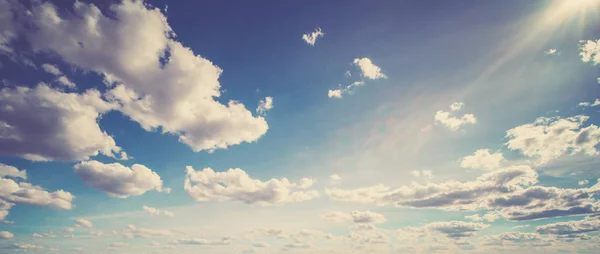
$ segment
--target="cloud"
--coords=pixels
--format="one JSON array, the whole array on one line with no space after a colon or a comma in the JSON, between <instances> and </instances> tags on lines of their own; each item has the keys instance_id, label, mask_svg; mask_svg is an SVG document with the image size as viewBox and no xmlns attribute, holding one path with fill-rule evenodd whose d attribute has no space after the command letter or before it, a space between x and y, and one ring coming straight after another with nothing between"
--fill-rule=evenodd
<instances>
[{"instance_id":1,"label":"cloud","mask_svg":"<svg viewBox=\"0 0 600 254\"><path fill-rule=\"evenodd\" d=\"M121 235L126 238L149 238L167 236L171 236L179 234L180 233L174 230L157 229L139 228L134 225L130 224L126 229L119 233Z\"/></svg>"},{"instance_id":2,"label":"cloud","mask_svg":"<svg viewBox=\"0 0 600 254\"><path fill-rule=\"evenodd\" d=\"M121 3L110 5L111 18L106 16L94 5L75 1L72 12L59 15L56 7L49 3L32 7L32 16L35 32L27 36L35 51L54 53L65 61L84 70L92 71L104 76L106 83L114 84L106 94L106 98L119 105L118 110L140 124L147 131L158 130L178 136L180 142L187 144L195 151L222 149L245 142L253 142L266 133L268 126L263 117L256 117L241 103L233 100L223 105L215 99L221 95L219 77L222 73L221 69L175 40L174 34L163 13L157 8L153 8L141 1L126 0Z\"/></svg>"},{"instance_id":3,"label":"cloud","mask_svg":"<svg viewBox=\"0 0 600 254\"><path fill-rule=\"evenodd\" d=\"M548 55L556 55L561 53L556 50L558 49L549 49L543 52L545 53L543 54Z\"/></svg>"},{"instance_id":4,"label":"cloud","mask_svg":"<svg viewBox=\"0 0 600 254\"><path fill-rule=\"evenodd\" d=\"M162 214L168 217L174 217L174 213L171 212L166 210L162 210L162 211L156 208L145 206L143 206L143 208L149 215L153 216L157 216Z\"/></svg>"},{"instance_id":5,"label":"cloud","mask_svg":"<svg viewBox=\"0 0 600 254\"><path fill-rule=\"evenodd\" d=\"M350 93L351 93L354 88L366 84L362 81L356 81L351 84L343 88L333 90L329 90L328 93L328 97L331 98L338 98L338 99L343 97L343 94Z\"/></svg>"},{"instance_id":6,"label":"cloud","mask_svg":"<svg viewBox=\"0 0 600 254\"><path fill-rule=\"evenodd\" d=\"M481 244L485 246L516 246L523 247L528 246L532 247L539 246L545 246L550 244L549 239L542 238L539 234L535 233L511 232L505 232L500 234L481 237L480 240Z\"/></svg>"},{"instance_id":7,"label":"cloud","mask_svg":"<svg viewBox=\"0 0 600 254\"><path fill-rule=\"evenodd\" d=\"M37 238L54 238L57 236L51 232L47 232L45 233L34 233L33 232L32 237Z\"/></svg>"},{"instance_id":8,"label":"cloud","mask_svg":"<svg viewBox=\"0 0 600 254\"><path fill-rule=\"evenodd\" d=\"M593 219L587 219L576 221L559 222L543 225L536 227L536 232L541 234L558 235L569 235L594 232L600 231L600 220L595 218Z\"/></svg>"},{"instance_id":9,"label":"cloud","mask_svg":"<svg viewBox=\"0 0 600 254\"><path fill-rule=\"evenodd\" d=\"M0 178L0 221L4 221L5 217L9 214L10 209L15 205L20 204L59 209L69 210L73 208L72 200L75 198L71 193L61 190L53 192L48 192L41 187L25 182L16 182L14 179Z\"/></svg>"},{"instance_id":10,"label":"cloud","mask_svg":"<svg viewBox=\"0 0 600 254\"><path fill-rule=\"evenodd\" d=\"M445 222L436 222L428 224L424 227L428 230L432 231L436 231L450 238L454 238L456 239L466 237L474 236L477 231L491 227L490 225L481 223L474 222L452 221L447 221Z\"/></svg>"},{"instance_id":11,"label":"cloud","mask_svg":"<svg viewBox=\"0 0 600 254\"><path fill-rule=\"evenodd\" d=\"M501 163L505 160L502 153L498 152L491 154L488 149L478 149L473 155L465 156L461 161L460 165L464 168L480 169L491 170L499 168Z\"/></svg>"},{"instance_id":12,"label":"cloud","mask_svg":"<svg viewBox=\"0 0 600 254\"><path fill-rule=\"evenodd\" d=\"M289 181L287 178L275 179L274 178L264 182L256 179L252 179L246 172L238 168L234 169L230 169L224 172L216 172L210 168L206 168L200 171L195 170L190 166L186 166L186 173L187 171L184 188L191 197L199 201L220 200L238 200L248 204L269 205L298 202L310 200L318 196L318 192L313 190L307 191L299 190L306 188L305 184L294 183Z\"/></svg>"},{"instance_id":13,"label":"cloud","mask_svg":"<svg viewBox=\"0 0 600 254\"><path fill-rule=\"evenodd\" d=\"M256 112L261 115L264 115L265 113L273 108L273 98L268 96L263 100L260 100L259 103L258 108L257 106Z\"/></svg>"},{"instance_id":14,"label":"cloud","mask_svg":"<svg viewBox=\"0 0 600 254\"><path fill-rule=\"evenodd\" d=\"M8 177L19 178L24 180L27 179L26 174L26 170L20 170L13 166L8 165L1 163L0 164L0 178L4 178Z\"/></svg>"},{"instance_id":15,"label":"cloud","mask_svg":"<svg viewBox=\"0 0 600 254\"><path fill-rule=\"evenodd\" d=\"M322 217L326 220L337 222L346 222L363 223L367 224L376 223L374 224L382 223L387 221L385 217L381 214L376 213L369 211L353 211L349 213L342 212L336 211L325 213Z\"/></svg>"},{"instance_id":16,"label":"cloud","mask_svg":"<svg viewBox=\"0 0 600 254\"><path fill-rule=\"evenodd\" d=\"M336 184L340 182L341 181L341 177L337 174L333 174L329 176L329 180L331 184Z\"/></svg>"},{"instance_id":17,"label":"cloud","mask_svg":"<svg viewBox=\"0 0 600 254\"><path fill-rule=\"evenodd\" d=\"M314 46L318 37L323 37L324 35L324 34L321 29L322 28L317 27L314 32L305 34L302 35L302 39L308 44L312 46Z\"/></svg>"},{"instance_id":18,"label":"cloud","mask_svg":"<svg viewBox=\"0 0 600 254\"><path fill-rule=\"evenodd\" d=\"M600 40L595 41L591 40L583 40L581 41L580 42L580 49L579 47L580 52L579 55L580 55L583 62L590 62L594 65L596 65L600 63Z\"/></svg>"},{"instance_id":19,"label":"cloud","mask_svg":"<svg viewBox=\"0 0 600 254\"><path fill-rule=\"evenodd\" d=\"M525 124L508 130L506 136L509 140L506 144L509 149L519 151L525 156L537 158L537 163L544 164L563 155L582 153L592 156L599 154L595 147L600 141L600 131L598 126L592 124L583 128L583 123L590 118L587 116L580 115L567 118L553 117L541 117L537 119L532 123Z\"/></svg>"},{"instance_id":20,"label":"cloud","mask_svg":"<svg viewBox=\"0 0 600 254\"><path fill-rule=\"evenodd\" d=\"M462 125L471 124L475 124L477 121L473 114L465 114L460 118L452 116L452 112L455 112L461 109L465 104L461 102L455 102L450 106L451 112L441 110L437 111L435 115L435 121L440 123L447 127L451 130L456 131L460 129Z\"/></svg>"},{"instance_id":21,"label":"cloud","mask_svg":"<svg viewBox=\"0 0 600 254\"><path fill-rule=\"evenodd\" d=\"M600 105L600 99L596 99L593 103L589 102L582 102L578 104L578 107L584 107L582 108L591 107L595 107L599 105Z\"/></svg>"},{"instance_id":22,"label":"cloud","mask_svg":"<svg viewBox=\"0 0 600 254\"><path fill-rule=\"evenodd\" d=\"M370 59L365 57L366 58L355 58L353 62L354 65L358 67L361 71L361 75L366 78L374 80L383 78L384 79L388 77L383 73L382 72L381 68L373 63Z\"/></svg>"},{"instance_id":23,"label":"cloud","mask_svg":"<svg viewBox=\"0 0 600 254\"><path fill-rule=\"evenodd\" d=\"M104 164L97 161L92 160L90 161L84 161L74 166L75 172L88 186L106 192L110 197L125 198L132 196L138 196L143 194L147 191L154 190L161 192L163 191L161 178L157 173L148 168L143 165L135 164L131 167L127 167L119 163Z\"/></svg>"},{"instance_id":24,"label":"cloud","mask_svg":"<svg viewBox=\"0 0 600 254\"><path fill-rule=\"evenodd\" d=\"M118 248L127 247L130 245L128 243L120 242L113 242L114 243L110 244L110 247L114 248Z\"/></svg>"},{"instance_id":25,"label":"cloud","mask_svg":"<svg viewBox=\"0 0 600 254\"><path fill-rule=\"evenodd\" d=\"M11 232L5 231L0 231L0 239L10 239L14 237L14 236Z\"/></svg>"},{"instance_id":26,"label":"cloud","mask_svg":"<svg viewBox=\"0 0 600 254\"><path fill-rule=\"evenodd\" d=\"M578 181L578 185L583 186L581 185L585 185L589 183L589 181L584 179L585 180L582 180Z\"/></svg>"},{"instance_id":27,"label":"cloud","mask_svg":"<svg viewBox=\"0 0 600 254\"><path fill-rule=\"evenodd\" d=\"M78 219L74 219L75 226L78 227L92 228L93 226L93 224L88 220L81 218L76 218Z\"/></svg>"},{"instance_id":28,"label":"cloud","mask_svg":"<svg viewBox=\"0 0 600 254\"><path fill-rule=\"evenodd\" d=\"M99 128L98 121L101 115L111 110L114 106L101 99L99 91L89 90L82 94L60 92L42 84L34 88L18 87L0 89L0 136L0 153L5 155L16 156L35 161L47 161L51 160L68 161L85 160L100 153L111 157L122 149L116 145L113 138Z\"/></svg>"},{"instance_id":29,"label":"cloud","mask_svg":"<svg viewBox=\"0 0 600 254\"><path fill-rule=\"evenodd\" d=\"M231 238L224 238L217 240L210 240L199 238L191 238L189 239L180 239L175 241L176 244L185 245L210 245L214 246L223 245L227 245L231 244Z\"/></svg>"},{"instance_id":30,"label":"cloud","mask_svg":"<svg viewBox=\"0 0 600 254\"><path fill-rule=\"evenodd\" d=\"M56 81L62 85L63 85L70 88L74 88L77 86L65 76L56 65L52 65L46 63L41 66L44 71L51 74L55 75L57 77Z\"/></svg>"},{"instance_id":31,"label":"cloud","mask_svg":"<svg viewBox=\"0 0 600 254\"><path fill-rule=\"evenodd\" d=\"M496 212L490 212L488 213L487 213L482 216L481 216L478 214L471 215L469 216L465 216L465 218L478 222L483 221L492 222L500 218L502 216Z\"/></svg>"}]
</instances>

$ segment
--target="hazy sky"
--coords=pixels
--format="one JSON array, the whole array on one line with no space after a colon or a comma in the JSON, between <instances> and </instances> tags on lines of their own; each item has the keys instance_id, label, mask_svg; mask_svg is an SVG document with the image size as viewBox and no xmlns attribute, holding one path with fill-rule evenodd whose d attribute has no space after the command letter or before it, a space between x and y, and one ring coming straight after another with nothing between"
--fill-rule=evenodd
<instances>
[{"instance_id":1,"label":"hazy sky","mask_svg":"<svg viewBox=\"0 0 600 254\"><path fill-rule=\"evenodd\" d=\"M0 253L447 253L596 253L600 240L600 128L600 25L600 0L330 1L86 1L0 0Z\"/></svg>"}]
</instances>

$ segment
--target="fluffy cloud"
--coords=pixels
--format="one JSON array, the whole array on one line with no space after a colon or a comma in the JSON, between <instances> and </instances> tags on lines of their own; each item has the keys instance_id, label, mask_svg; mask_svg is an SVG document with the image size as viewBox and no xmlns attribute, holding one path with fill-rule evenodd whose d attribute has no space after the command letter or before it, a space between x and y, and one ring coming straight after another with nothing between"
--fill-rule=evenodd
<instances>
[{"instance_id":1,"label":"fluffy cloud","mask_svg":"<svg viewBox=\"0 0 600 254\"><path fill-rule=\"evenodd\" d=\"M596 65L600 63L600 40L595 41L591 40L583 40L581 41L580 42L580 55L583 62L590 62L594 65Z\"/></svg>"},{"instance_id":2,"label":"fluffy cloud","mask_svg":"<svg viewBox=\"0 0 600 254\"><path fill-rule=\"evenodd\" d=\"M355 211L348 213L336 211L332 211L334 212L329 212L323 215L322 217L327 220L337 222L349 222L351 221L355 223L368 223L366 224L375 223L382 223L386 221L386 217L381 214L376 213L369 211Z\"/></svg>"},{"instance_id":3,"label":"fluffy cloud","mask_svg":"<svg viewBox=\"0 0 600 254\"><path fill-rule=\"evenodd\" d=\"M37 161L60 160L64 161L85 160L100 153L113 158L115 153L121 151L111 136L101 130L98 124L99 117L104 113L112 109L112 105L101 99L99 91L89 90L82 94L64 93L42 84L34 88L19 87L13 88L5 88L0 91L0 154L22 157L26 159Z\"/></svg>"},{"instance_id":4,"label":"fluffy cloud","mask_svg":"<svg viewBox=\"0 0 600 254\"><path fill-rule=\"evenodd\" d=\"M339 183L341 181L341 177L340 176L336 174L333 174L329 176L329 179L331 183Z\"/></svg>"},{"instance_id":5,"label":"fluffy cloud","mask_svg":"<svg viewBox=\"0 0 600 254\"><path fill-rule=\"evenodd\" d=\"M0 0L0 54L9 54L13 53L13 49L10 45L10 42L17 36L16 31L18 27L18 24L14 22L15 17L13 13L12 7L14 7L12 2L5 0Z\"/></svg>"},{"instance_id":6,"label":"fluffy cloud","mask_svg":"<svg viewBox=\"0 0 600 254\"><path fill-rule=\"evenodd\" d=\"M441 110L437 111L435 115L435 121L440 123L452 130L455 131L459 130L463 125L470 124L475 124L477 121L473 114L464 114L461 118L452 116L453 112L461 110L465 103L460 102L456 102L450 105L450 112Z\"/></svg>"},{"instance_id":7,"label":"fluffy cloud","mask_svg":"<svg viewBox=\"0 0 600 254\"><path fill-rule=\"evenodd\" d=\"M256 111L259 114L264 115L265 113L273 108L273 98L268 96L263 100L260 100L257 108Z\"/></svg>"},{"instance_id":8,"label":"fluffy cloud","mask_svg":"<svg viewBox=\"0 0 600 254\"><path fill-rule=\"evenodd\" d=\"M487 213L482 216L480 216L479 214L469 215L471 216L466 216L464 217L473 221L479 222L480 221L484 221L492 222L501 217L497 212L490 212L488 213Z\"/></svg>"},{"instance_id":9,"label":"fluffy cloud","mask_svg":"<svg viewBox=\"0 0 600 254\"><path fill-rule=\"evenodd\" d=\"M93 226L93 224L89 221L85 219L81 218L76 218L78 219L74 219L75 226L78 227L92 228Z\"/></svg>"},{"instance_id":10,"label":"fluffy cloud","mask_svg":"<svg viewBox=\"0 0 600 254\"><path fill-rule=\"evenodd\" d=\"M57 78L57 82L65 86L70 88L74 88L76 85L65 76L56 65L46 64L42 64L42 69L46 72L55 75Z\"/></svg>"},{"instance_id":11,"label":"fluffy cloud","mask_svg":"<svg viewBox=\"0 0 600 254\"><path fill-rule=\"evenodd\" d=\"M432 231L436 231L450 238L460 238L474 236L477 231L491 227L487 224L473 222L453 221L448 221L446 222L436 222L428 224L424 227L428 230Z\"/></svg>"},{"instance_id":12,"label":"fluffy cloud","mask_svg":"<svg viewBox=\"0 0 600 254\"><path fill-rule=\"evenodd\" d=\"M190 166L186 166L186 173L187 171L184 187L191 197L199 201L218 200L238 200L248 204L269 205L304 201L313 199L318 196L318 192L313 190L307 191L300 190L307 188L308 180L301 180L300 183L294 183L285 178L279 179L271 179L264 182L256 179L252 179L246 172L240 169L230 169L224 172L216 172L210 168L206 168L200 171L195 170Z\"/></svg>"},{"instance_id":13,"label":"fluffy cloud","mask_svg":"<svg viewBox=\"0 0 600 254\"><path fill-rule=\"evenodd\" d=\"M496 235L485 236L480 239L481 244L485 246L521 246L519 247L528 246L542 246L550 244L550 240L542 238L539 234L535 233L509 232L505 232L500 234Z\"/></svg>"},{"instance_id":14,"label":"fluffy cloud","mask_svg":"<svg viewBox=\"0 0 600 254\"><path fill-rule=\"evenodd\" d=\"M381 68L373 63L370 59L365 57L366 58L358 58L354 59L353 64L358 67L361 71L361 75L366 78L374 80L375 79L387 78L387 76L383 73L382 72Z\"/></svg>"},{"instance_id":15,"label":"fluffy cloud","mask_svg":"<svg viewBox=\"0 0 600 254\"><path fill-rule=\"evenodd\" d=\"M589 183L589 181L584 179L585 180L582 180L578 181L578 185L579 185L582 186L580 185L585 185Z\"/></svg>"},{"instance_id":16,"label":"fluffy cloud","mask_svg":"<svg viewBox=\"0 0 600 254\"><path fill-rule=\"evenodd\" d=\"M104 164L100 162L92 160L82 162L74 166L75 172L86 184L93 188L106 192L109 196L121 198L126 198L130 196L138 196L144 194L146 191L155 190L160 192L165 191L162 187L162 180L158 174L143 165L135 164L131 167L127 167L119 163Z\"/></svg>"},{"instance_id":17,"label":"fluffy cloud","mask_svg":"<svg viewBox=\"0 0 600 254\"><path fill-rule=\"evenodd\" d=\"M483 169L487 170L491 170L499 168L502 161L504 161L504 157L503 154L498 152L491 154L487 148L478 150L472 155L467 156L462 159L460 165L464 168Z\"/></svg>"},{"instance_id":18,"label":"fluffy cloud","mask_svg":"<svg viewBox=\"0 0 600 254\"><path fill-rule=\"evenodd\" d=\"M8 165L1 163L0 164L0 178L11 177L15 178L26 179L26 170L20 170L13 166Z\"/></svg>"},{"instance_id":19,"label":"fluffy cloud","mask_svg":"<svg viewBox=\"0 0 600 254\"><path fill-rule=\"evenodd\" d=\"M592 219L587 219L576 221L560 222L549 224L543 225L536 227L536 232L541 234L558 235L570 235L594 232L600 231L600 220L596 218Z\"/></svg>"},{"instance_id":20,"label":"fluffy cloud","mask_svg":"<svg viewBox=\"0 0 600 254\"><path fill-rule=\"evenodd\" d=\"M510 138L506 144L509 149L519 151L525 156L537 158L539 164L544 164L565 154L570 154L583 153L589 155L597 155L598 153L595 147L600 141L600 131L598 126L592 124L583 128L583 123L590 118L586 116L579 115L562 119L559 117L542 117L537 119L532 123L525 124L508 130L506 137Z\"/></svg>"},{"instance_id":21,"label":"fluffy cloud","mask_svg":"<svg viewBox=\"0 0 600 254\"><path fill-rule=\"evenodd\" d=\"M318 37L323 37L324 35L324 34L321 29L317 27L314 32L305 34L302 35L302 39L308 44L312 46L315 44Z\"/></svg>"},{"instance_id":22,"label":"fluffy cloud","mask_svg":"<svg viewBox=\"0 0 600 254\"><path fill-rule=\"evenodd\" d=\"M157 130L179 136L179 141L188 145L195 151L220 149L245 142L253 142L266 133L268 126L263 117L255 117L240 102L230 101L224 105L214 99L221 95L219 79L222 70L206 59L198 55L174 39L174 34L164 15L159 9L150 7L142 1L125 0L121 3L110 5L111 18L106 16L94 5L75 1L71 14L59 15L56 7L49 3L36 6L32 9L33 24L37 29L27 37L36 51L54 53L70 64L103 75L107 83L116 84L105 96L119 105L118 109L148 131Z\"/></svg>"},{"instance_id":23,"label":"fluffy cloud","mask_svg":"<svg viewBox=\"0 0 600 254\"><path fill-rule=\"evenodd\" d=\"M0 239L10 239L14 237L14 236L11 232L5 231L0 231Z\"/></svg>"},{"instance_id":24,"label":"fluffy cloud","mask_svg":"<svg viewBox=\"0 0 600 254\"><path fill-rule=\"evenodd\" d=\"M549 55L556 55L560 53L560 52L557 51L557 49L549 49L545 51L544 50L544 54Z\"/></svg>"},{"instance_id":25,"label":"fluffy cloud","mask_svg":"<svg viewBox=\"0 0 600 254\"><path fill-rule=\"evenodd\" d=\"M174 215L172 212L165 210L160 210L156 208L145 206L143 206L144 211L146 211L149 215L153 216L157 216L162 214L169 217L174 217Z\"/></svg>"},{"instance_id":26,"label":"fluffy cloud","mask_svg":"<svg viewBox=\"0 0 600 254\"><path fill-rule=\"evenodd\" d=\"M351 93L354 88L366 84L362 81L356 81L351 84L343 88L333 90L329 90L328 93L328 97L331 98L342 98L343 94L350 93Z\"/></svg>"}]
</instances>

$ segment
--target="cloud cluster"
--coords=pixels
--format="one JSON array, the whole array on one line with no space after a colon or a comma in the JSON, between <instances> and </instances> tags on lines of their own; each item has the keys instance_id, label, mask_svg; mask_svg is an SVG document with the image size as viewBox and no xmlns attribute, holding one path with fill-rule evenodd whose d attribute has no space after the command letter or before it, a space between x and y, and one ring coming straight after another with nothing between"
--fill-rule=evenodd
<instances>
[{"instance_id":1,"label":"cloud cluster","mask_svg":"<svg viewBox=\"0 0 600 254\"><path fill-rule=\"evenodd\" d=\"M480 149L475 151L473 155L466 156L462 159L460 163L461 167L465 168L478 169L491 170L499 168L501 163L505 160L502 153L498 152L492 154L488 149Z\"/></svg>"},{"instance_id":2,"label":"cloud cluster","mask_svg":"<svg viewBox=\"0 0 600 254\"><path fill-rule=\"evenodd\" d=\"M509 149L518 151L526 156L536 158L538 164L544 164L563 155L581 153L589 155L597 155L598 153L595 146L600 143L600 129L595 125L591 124L587 127L583 127L584 122L588 120L588 116L579 115L567 118L553 117L541 117L537 119L532 123L525 124L508 130L506 136L509 140L506 144Z\"/></svg>"},{"instance_id":3,"label":"cloud cluster","mask_svg":"<svg viewBox=\"0 0 600 254\"><path fill-rule=\"evenodd\" d=\"M271 179L265 182L250 177L246 172L240 169L230 169L224 172L216 172L209 167L199 171L194 170L191 166L186 166L186 178L184 184L184 188L191 197L199 201L217 200L221 201L226 200L238 200L248 204L270 205L306 201L317 197L319 192L312 190L304 190L312 185L313 180L307 179L302 180L298 183L294 183L285 178L279 179Z\"/></svg>"},{"instance_id":4,"label":"cloud cluster","mask_svg":"<svg viewBox=\"0 0 600 254\"><path fill-rule=\"evenodd\" d=\"M75 1L72 13L59 13L54 5L47 3L32 8L32 23L36 29L27 36L35 51L53 53L68 63L88 71L92 71L104 76L107 83L112 85L106 96L112 102L118 105L118 110L140 124L146 131L157 130L179 136L179 141L188 145L195 151L220 149L246 142L252 142L263 136L269 127L263 117L256 117L239 102L231 101L223 105L215 99L221 95L219 78L223 71L207 59L198 55L174 39L174 34L165 17L159 9L150 7L142 1L125 0L121 3L110 5L111 17L106 16L94 5ZM60 144L65 142L54 142Z\"/></svg>"},{"instance_id":5,"label":"cloud cluster","mask_svg":"<svg viewBox=\"0 0 600 254\"><path fill-rule=\"evenodd\" d=\"M317 27L314 32L305 34L302 35L302 39L308 44L312 46L314 46L316 42L317 38L325 36L321 29Z\"/></svg>"},{"instance_id":6,"label":"cloud cluster","mask_svg":"<svg viewBox=\"0 0 600 254\"><path fill-rule=\"evenodd\" d=\"M99 92L95 90L89 90L82 94L66 93L53 89L42 83L34 88L19 87L11 88L3 88L0 92L0 148L0 154L16 156L35 161L61 160L66 161L85 160L100 153L104 155L114 157L115 153L120 152L121 148L117 146L113 138L99 128L98 121L101 115L115 107L102 99Z\"/></svg>"},{"instance_id":7,"label":"cloud cluster","mask_svg":"<svg viewBox=\"0 0 600 254\"><path fill-rule=\"evenodd\" d=\"M459 130L463 125L470 124L474 124L478 121L473 114L464 114L463 116L459 117L452 116L453 113L460 110L464 107L464 103L460 102L456 102L450 105L450 111L445 111L441 110L437 111L434 117L435 121L449 128L450 130L455 131Z\"/></svg>"},{"instance_id":8,"label":"cloud cluster","mask_svg":"<svg viewBox=\"0 0 600 254\"><path fill-rule=\"evenodd\" d=\"M168 192L171 190L162 188L162 180L158 174L143 165L137 164L127 167L119 163L106 164L93 160L89 161L84 161L74 166L75 172L84 182L91 187L105 192L110 196L120 198L126 198L132 196L139 196L150 190L155 190L161 192Z\"/></svg>"}]
</instances>

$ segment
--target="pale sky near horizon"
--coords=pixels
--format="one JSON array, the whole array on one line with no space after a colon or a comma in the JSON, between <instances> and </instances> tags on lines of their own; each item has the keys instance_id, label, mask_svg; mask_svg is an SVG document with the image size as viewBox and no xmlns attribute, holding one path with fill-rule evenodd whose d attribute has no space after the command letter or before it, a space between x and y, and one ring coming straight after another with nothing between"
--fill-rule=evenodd
<instances>
[{"instance_id":1,"label":"pale sky near horizon","mask_svg":"<svg viewBox=\"0 0 600 254\"><path fill-rule=\"evenodd\" d=\"M0 0L0 253L494 253L595 253L600 241L600 128L600 51L599 0L413 1L268 1Z\"/></svg>"}]
</instances>

